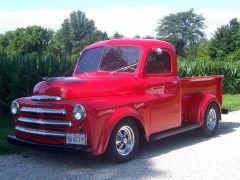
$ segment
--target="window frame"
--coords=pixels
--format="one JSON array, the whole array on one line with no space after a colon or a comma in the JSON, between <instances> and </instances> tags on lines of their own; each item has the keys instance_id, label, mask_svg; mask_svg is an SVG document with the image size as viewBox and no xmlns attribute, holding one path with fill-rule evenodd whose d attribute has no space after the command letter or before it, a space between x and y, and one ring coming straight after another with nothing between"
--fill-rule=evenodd
<instances>
[{"instance_id":1,"label":"window frame","mask_svg":"<svg viewBox=\"0 0 240 180\"><path fill-rule=\"evenodd\" d=\"M120 73L135 74L137 73L140 66L141 61L142 57L142 48L140 46L124 45L105 45L101 46L98 46L90 48L84 49L79 55L76 66L74 72L74 74L84 74L82 73L76 73L78 67L81 59L82 54L89 50L96 48L100 48L100 47L104 48L103 52L101 56L101 60L98 65L96 72L107 72L111 73L113 71L99 71L101 63L102 63L102 59L104 55L105 51L107 47L133 47L138 49L139 51L138 60L138 64L134 72L130 73L132 72L122 72L120 71L116 73ZM87 73L89 73L88 71Z\"/></svg>"},{"instance_id":2,"label":"window frame","mask_svg":"<svg viewBox=\"0 0 240 180\"><path fill-rule=\"evenodd\" d=\"M151 48L148 52L146 56L143 68L144 68L143 73L143 77L167 77L172 76L173 70L173 55L170 49L165 48L161 48L163 52L167 52L169 56L170 60L169 58L170 63L169 61L170 67L170 72L153 73L147 73L145 69L145 68L147 64L149 56L150 58L151 53L157 53L153 50L157 48Z\"/></svg>"}]
</instances>

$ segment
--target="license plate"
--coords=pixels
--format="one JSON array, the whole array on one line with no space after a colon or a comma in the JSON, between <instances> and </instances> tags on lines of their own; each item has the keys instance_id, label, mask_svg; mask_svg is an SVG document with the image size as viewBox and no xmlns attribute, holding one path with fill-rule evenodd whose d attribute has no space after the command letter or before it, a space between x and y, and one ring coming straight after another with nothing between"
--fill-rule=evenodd
<instances>
[{"instance_id":1,"label":"license plate","mask_svg":"<svg viewBox=\"0 0 240 180\"><path fill-rule=\"evenodd\" d=\"M85 145L87 145L87 141L86 134L73 134L67 133L66 136L66 143L69 144Z\"/></svg>"}]
</instances>

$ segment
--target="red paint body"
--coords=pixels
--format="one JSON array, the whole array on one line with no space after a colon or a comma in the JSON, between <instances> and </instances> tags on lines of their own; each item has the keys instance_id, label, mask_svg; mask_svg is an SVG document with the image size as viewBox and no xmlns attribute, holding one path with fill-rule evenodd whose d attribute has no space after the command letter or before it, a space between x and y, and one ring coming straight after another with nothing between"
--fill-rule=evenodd
<instances>
[{"instance_id":1,"label":"red paint body","mask_svg":"<svg viewBox=\"0 0 240 180\"><path fill-rule=\"evenodd\" d=\"M72 123L72 127L51 129L52 130L73 133L87 133L87 146L91 148L94 155L102 154L106 149L111 132L118 122L124 118L129 117L133 118L144 130L146 139L149 140L150 135L173 128L180 127L183 122L196 123L202 123L205 110L207 106L210 102L216 102L220 109L222 102L222 82L223 76L219 75L202 77L180 78L178 77L176 56L174 48L172 45L166 42L154 40L109 40L89 45L86 49L103 46L131 46L140 47L141 53L139 63L136 73L119 73L99 72L84 74L77 74L73 71L73 77L70 77L57 80L44 81L37 84L33 91L33 95L45 95L60 96L64 100L42 102L31 100L31 97L20 98L16 100L20 105L20 107L33 107L61 109L65 109L67 114L64 118ZM144 71L145 62L152 49L159 47L170 54L171 62L171 72L162 74L146 74ZM66 144L65 139L57 138L50 138L23 133L16 131L16 137L19 138L45 144ZM82 121L77 121L72 117L73 105L80 104L86 108L86 118ZM32 115L37 118L48 119L47 115ZM25 123L16 122L16 125L25 127ZM26 115L22 112L20 112L16 118ZM46 130L46 126L37 127ZM83 126L81 130L77 128L79 125Z\"/></svg>"}]
</instances>

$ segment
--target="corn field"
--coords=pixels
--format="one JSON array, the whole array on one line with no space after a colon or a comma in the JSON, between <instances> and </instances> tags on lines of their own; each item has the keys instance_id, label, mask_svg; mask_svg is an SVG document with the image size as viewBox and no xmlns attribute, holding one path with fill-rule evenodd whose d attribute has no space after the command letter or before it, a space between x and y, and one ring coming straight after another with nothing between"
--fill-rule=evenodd
<instances>
[{"instance_id":1,"label":"corn field","mask_svg":"<svg viewBox=\"0 0 240 180\"><path fill-rule=\"evenodd\" d=\"M226 93L235 94L240 93L240 62L226 62L220 61L214 62L210 61L204 62L200 62L192 61L194 62L189 62L181 61L178 66L179 70L179 76L182 77L200 76L213 75L219 74L220 75L224 75L223 86L223 93L226 94Z\"/></svg>"},{"instance_id":2,"label":"corn field","mask_svg":"<svg viewBox=\"0 0 240 180\"><path fill-rule=\"evenodd\" d=\"M14 58L10 59L5 57L0 57L0 114L9 114L9 106L12 100L18 97L28 96L31 95L33 87L37 82L41 81L43 77L66 76L71 75L75 65L76 61L75 59L66 59L58 57L47 56L29 55L27 56L21 56ZM224 93L240 93L240 63L222 62L187 62L181 61L179 64L179 71L180 77L194 76L203 75L222 74L225 76L223 85L223 89Z\"/></svg>"},{"instance_id":3,"label":"corn field","mask_svg":"<svg viewBox=\"0 0 240 180\"><path fill-rule=\"evenodd\" d=\"M28 96L31 95L34 85L42 80L43 77L66 76L71 75L76 61L71 59L54 58L50 56L48 57L45 56L43 57L32 55L26 56L21 56L14 58L8 59L4 57L0 57L0 115L3 113L9 113L9 106L12 100L16 99L18 97Z\"/></svg>"}]
</instances>

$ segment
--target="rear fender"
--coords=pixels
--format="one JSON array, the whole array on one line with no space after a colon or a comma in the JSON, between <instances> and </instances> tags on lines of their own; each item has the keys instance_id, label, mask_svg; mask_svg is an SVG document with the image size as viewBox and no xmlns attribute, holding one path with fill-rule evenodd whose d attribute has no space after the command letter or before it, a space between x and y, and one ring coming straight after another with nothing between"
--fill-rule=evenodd
<instances>
[{"instance_id":1,"label":"rear fender","mask_svg":"<svg viewBox=\"0 0 240 180\"><path fill-rule=\"evenodd\" d=\"M141 123L141 124L144 129L144 131L147 139L147 133L145 129L144 124L141 117L138 112L134 109L129 107L123 107L121 108L120 108L112 114L112 116L106 121L104 130L102 132L100 140L96 149L93 151L94 155L98 155L104 153L107 147L108 143L108 141L114 128L122 119L131 117L135 120Z\"/></svg>"},{"instance_id":2,"label":"rear fender","mask_svg":"<svg viewBox=\"0 0 240 180\"><path fill-rule=\"evenodd\" d=\"M216 97L213 95L209 93L200 93L202 94L198 94L193 97L190 107L191 107L188 117L188 121L192 123L200 123L202 125L204 121L204 116L206 109L210 103L214 102L215 103L218 105L220 112L221 110L220 105Z\"/></svg>"}]
</instances>

